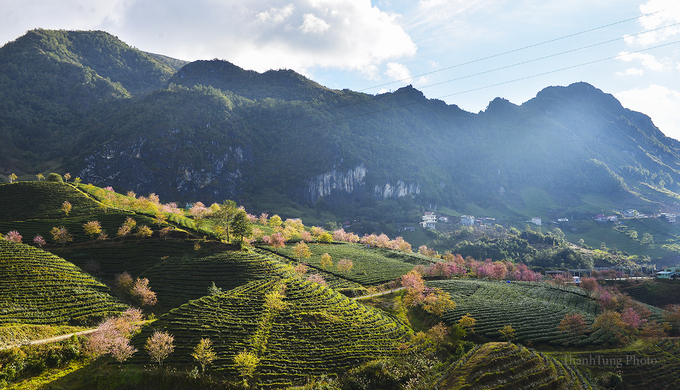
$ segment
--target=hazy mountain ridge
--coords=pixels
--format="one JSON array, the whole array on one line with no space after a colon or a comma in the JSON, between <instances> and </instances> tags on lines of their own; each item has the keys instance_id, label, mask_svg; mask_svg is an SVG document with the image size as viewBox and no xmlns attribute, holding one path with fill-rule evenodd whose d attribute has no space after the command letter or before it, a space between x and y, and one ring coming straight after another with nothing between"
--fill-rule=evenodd
<instances>
[{"instance_id":1,"label":"hazy mountain ridge","mask_svg":"<svg viewBox=\"0 0 680 390\"><path fill-rule=\"evenodd\" d=\"M605 194L619 206L646 209L673 208L680 177L680 143L664 136L645 115L624 108L613 96L585 83L546 88L529 101L518 106L498 97L477 115L429 98L411 86L376 96L356 92L330 90L290 70L254 72L220 60L192 62L173 72L182 62L137 51L104 32L72 32L35 30L0 49L0 84L9 86L0 97L7 105L0 115L0 131L9 142L4 150L16 159L2 162L5 172L18 166L35 167L39 160L58 154L65 159L65 169L101 186L110 185L142 193L155 192L165 199L219 201L230 197L249 204L255 194L275 192L310 206L323 197L325 205L345 205L347 211L373 207L376 199L403 198L425 205L444 205L466 213L471 204L494 213L519 217L529 212L525 188L535 188L553 198L549 208L585 213L602 206L583 202L583 194ZM56 77L39 64L55 64L71 70ZM83 76L90 80L81 96ZM43 113L35 106L57 108ZM21 63L22 77L15 74ZM62 98L70 92L75 98Z\"/></svg>"}]
</instances>

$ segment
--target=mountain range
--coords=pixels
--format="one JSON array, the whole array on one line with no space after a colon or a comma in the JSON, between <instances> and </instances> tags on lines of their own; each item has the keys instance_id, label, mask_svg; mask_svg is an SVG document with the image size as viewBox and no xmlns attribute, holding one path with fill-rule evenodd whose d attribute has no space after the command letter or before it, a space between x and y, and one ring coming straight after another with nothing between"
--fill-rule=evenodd
<instances>
[{"instance_id":1,"label":"mountain range","mask_svg":"<svg viewBox=\"0 0 680 390\"><path fill-rule=\"evenodd\" d=\"M316 211L316 218L360 218L399 221L409 217L407 210L435 208L457 214L487 215L510 220L525 220L535 216L546 218L587 218L630 208L649 213L680 211L680 144L662 133L646 115L624 108L613 96L585 83L547 87L521 106L497 97L480 113L471 113L439 100L426 98L422 92L410 86L378 95L327 88L291 70L249 71L223 60L187 62L138 50L103 31L60 31L36 29L0 47L0 174L32 178L38 173L68 172L88 183L144 194L154 192L164 200L218 202L232 198L257 213L290 207Z\"/></svg>"}]
</instances>

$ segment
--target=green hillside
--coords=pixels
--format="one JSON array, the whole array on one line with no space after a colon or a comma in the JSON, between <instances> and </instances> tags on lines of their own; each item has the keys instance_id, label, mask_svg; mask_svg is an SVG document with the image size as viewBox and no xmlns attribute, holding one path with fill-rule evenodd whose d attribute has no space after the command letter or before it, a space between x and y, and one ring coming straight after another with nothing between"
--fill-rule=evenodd
<instances>
[{"instance_id":1,"label":"green hillside","mask_svg":"<svg viewBox=\"0 0 680 390\"><path fill-rule=\"evenodd\" d=\"M428 286L440 288L449 293L457 305L455 309L446 313L443 318L451 325L468 313L477 320L475 334L491 339L497 339L501 337L499 330L508 324L516 330L514 340L532 345L543 344L561 345L566 342L580 346L604 344L617 335L607 333L600 330L591 333L573 337L559 332L558 326L566 314L580 313L590 325L601 310L600 305L583 290L577 287L558 286L547 283L521 282L502 282L468 279L454 279L428 282ZM660 316L660 310L653 308L656 318Z\"/></svg>"},{"instance_id":2,"label":"green hillside","mask_svg":"<svg viewBox=\"0 0 680 390\"><path fill-rule=\"evenodd\" d=\"M126 305L111 296L108 288L77 267L61 258L39 249L23 244L0 240L0 293L0 323L53 324L71 323L76 324L93 324L102 318L113 315L126 309Z\"/></svg>"},{"instance_id":3,"label":"green hillside","mask_svg":"<svg viewBox=\"0 0 680 390\"><path fill-rule=\"evenodd\" d=\"M471 351L454 365L441 389L489 389L510 390L528 388L555 389L592 389L597 388L582 376L573 366L525 347L507 343L488 343Z\"/></svg>"},{"instance_id":4,"label":"green hillside","mask_svg":"<svg viewBox=\"0 0 680 390\"><path fill-rule=\"evenodd\" d=\"M213 341L217 358L211 370L231 376L236 374L233 357L243 350L254 353L260 360L255 375L257 383L263 386L280 386L303 380L307 377L338 373L360 362L396 353L396 345L412 332L405 325L377 310L359 304L330 289L311 282L303 282L298 279L272 279L253 282L216 296L208 296L190 302L167 313L132 341L140 349L144 340L155 329L165 330L174 335L176 342L175 352L167 359L170 364L194 364L190 354L200 338L208 337ZM285 308L273 311L265 303L265 296L274 291L283 291ZM144 364L148 359L140 354L131 361L137 364Z\"/></svg>"},{"instance_id":5,"label":"green hillside","mask_svg":"<svg viewBox=\"0 0 680 390\"><path fill-rule=\"evenodd\" d=\"M330 255L334 266L324 269L329 273L367 286L380 284L395 280L407 273L419 264L429 264L428 260L416 254L380 248L370 248L361 244L340 243L338 244L310 244L309 246L312 256L301 261L319 270L324 270L321 264L321 257L325 252ZM353 263L353 268L348 272L342 272L337 269L337 262L343 259L350 259ZM294 246L290 245L276 250L277 253L284 255L291 259L298 260L293 252Z\"/></svg>"},{"instance_id":6,"label":"green hillside","mask_svg":"<svg viewBox=\"0 0 680 390\"><path fill-rule=\"evenodd\" d=\"M32 219L49 219L62 218L66 216L62 208L63 202L68 201L72 207L69 216L74 217L95 214L103 214L103 209L101 204L70 185L56 182L17 182L10 184L0 184L0 197L5 205L11 205L11 207L3 207L0 211L0 222L13 221L24 221Z\"/></svg>"}]
</instances>

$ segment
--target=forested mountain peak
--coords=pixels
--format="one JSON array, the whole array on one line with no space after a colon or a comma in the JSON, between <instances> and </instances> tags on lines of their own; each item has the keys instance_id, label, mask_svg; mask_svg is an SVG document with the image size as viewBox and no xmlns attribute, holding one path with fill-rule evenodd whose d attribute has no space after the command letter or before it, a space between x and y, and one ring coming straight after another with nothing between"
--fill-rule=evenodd
<instances>
[{"instance_id":1,"label":"forested mountain peak","mask_svg":"<svg viewBox=\"0 0 680 390\"><path fill-rule=\"evenodd\" d=\"M477 115L428 97L411 85L378 95L328 89L291 70L251 71L224 60L186 62L138 51L105 32L35 30L0 48L0 89L5 109L0 116L0 172L31 174L53 168L44 161L62 157L65 165L57 171L76 173L83 181L183 201L218 202L232 198L266 213L281 202L309 206L319 217L325 212L343 219L406 220L408 214L380 208L376 202L399 202L401 210L441 205L460 212L524 220L556 210L585 217L599 210L630 207L653 211L680 197L680 145L662 134L646 115L625 109L614 97L584 82L546 88L520 106L500 97ZM534 206L536 193L543 197L540 207ZM609 202L592 201L605 195Z\"/></svg>"},{"instance_id":2,"label":"forested mountain peak","mask_svg":"<svg viewBox=\"0 0 680 390\"><path fill-rule=\"evenodd\" d=\"M286 69L278 70L271 70L261 73L251 70L246 70L228 61L214 59L207 61L201 60L193 62L185 66L170 79L170 83L189 87L197 85L210 86L225 91L229 91L247 98L260 100L267 98L271 98L291 101L295 100L306 101L334 96L336 92L328 89L314 82L294 71Z\"/></svg>"}]
</instances>

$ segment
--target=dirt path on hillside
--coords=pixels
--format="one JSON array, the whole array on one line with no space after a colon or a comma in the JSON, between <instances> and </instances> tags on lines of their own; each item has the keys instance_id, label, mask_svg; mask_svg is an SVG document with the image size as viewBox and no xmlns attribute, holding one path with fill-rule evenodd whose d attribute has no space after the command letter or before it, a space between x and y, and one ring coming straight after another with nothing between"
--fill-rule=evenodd
<instances>
[{"instance_id":1,"label":"dirt path on hillside","mask_svg":"<svg viewBox=\"0 0 680 390\"><path fill-rule=\"evenodd\" d=\"M351 298L353 300L370 298L378 296L385 295L398 291L405 289L405 287L401 287L397 288L381 292L363 296Z\"/></svg>"},{"instance_id":2,"label":"dirt path on hillside","mask_svg":"<svg viewBox=\"0 0 680 390\"><path fill-rule=\"evenodd\" d=\"M0 350L10 349L11 348L25 346L30 345L34 345L52 343L64 340L69 338L75 335L84 335L93 333L97 331L97 328L91 329L72 333L56 336L49 338L36 340L26 341L20 343L2 346L0 346Z\"/></svg>"}]
</instances>

